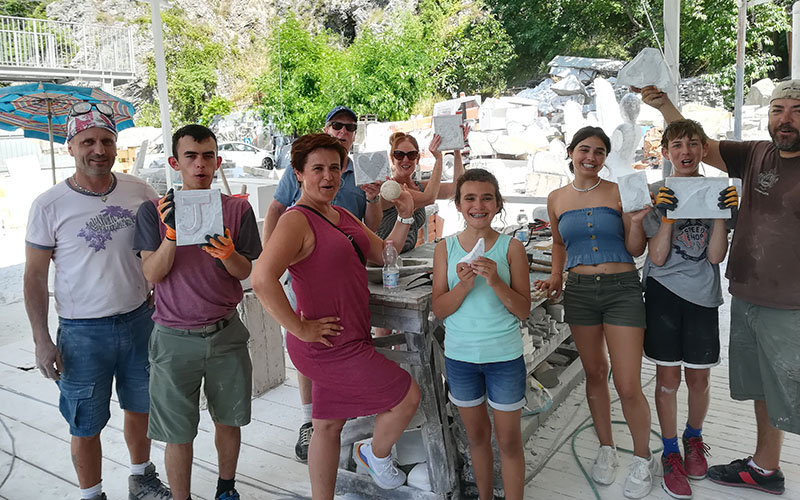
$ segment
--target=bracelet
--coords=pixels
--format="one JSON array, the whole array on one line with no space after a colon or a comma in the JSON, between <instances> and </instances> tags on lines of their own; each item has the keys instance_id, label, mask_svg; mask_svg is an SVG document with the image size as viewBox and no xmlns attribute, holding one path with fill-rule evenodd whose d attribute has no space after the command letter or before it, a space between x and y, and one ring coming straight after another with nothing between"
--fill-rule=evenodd
<instances>
[{"instance_id":1,"label":"bracelet","mask_svg":"<svg viewBox=\"0 0 800 500\"><path fill-rule=\"evenodd\" d=\"M410 225L413 224L414 220L413 215L412 217L404 218L399 215L398 214L397 221L401 223Z\"/></svg>"},{"instance_id":2,"label":"bracelet","mask_svg":"<svg viewBox=\"0 0 800 500\"><path fill-rule=\"evenodd\" d=\"M675 222L675 220L674 219L670 219L664 216L662 216L661 221L666 224L674 224Z\"/></svg>"},{"instance_id":3,"label":"bracelet","mask_svg":"<svg viewBox=\"0 0 800 500\"><path fill-rule=\"evenodd\" d=\"M379 201L380 193L373 198L371 199L367 198L366 201L368 203L372 203L370 204L376 203Z\"/></svg>"}]
</instances>

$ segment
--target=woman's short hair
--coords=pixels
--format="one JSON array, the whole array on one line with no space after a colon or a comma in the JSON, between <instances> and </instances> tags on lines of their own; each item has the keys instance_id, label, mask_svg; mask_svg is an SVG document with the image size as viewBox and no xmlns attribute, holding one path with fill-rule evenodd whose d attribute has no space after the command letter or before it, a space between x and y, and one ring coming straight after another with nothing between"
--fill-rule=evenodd
<instances>
[{"instance_id":1,"label":"woman's short hair","mask_svg":"<svg viewBox=\"0 0 800 500\"><path fill-rule=\"evenodd\" d=\"M303 172L306 161L309 154L318 149L325 149L335 151L339 156L343 172L348 164L348 157L346 149L339 140L325 133L316 133L302 136L293 142L291 150L291 164L293 169L298 172Z\"/></svg>"},{"instance_id":2,"label":"woman's short hair","mask_svg":"<svg viewBox=\"0 0 800 500\"><path fill-rule=\"evenodd\" d=\"M568 153L573 151L578 145L580 143L586 139L592 137L597 137L603 142L606 148L606 154L608 155L611 150L611 143L609 138L601 127L586 126L580 129L576 132L567 148ZM574 172L574 167L570 158L568 165L570 172Z\"/></svg>"},{"instance_id":3,"label":"woman's short hair","mask_svg":"<svg viewBox=\"0 0 800 500\"><path fill-rule=\"evenodd\" d=\"M495 196L498 206L498 213L503 209L503 199L501 195L497 178L490 172L484 169L478 168L470 168L456 180L456 185L454 198L454 202L458 205L460 205L461 199L461 189L464 183L468 181L486 182L492 185L495 191Z\"/></svg>"},{"instance_id":4,"label":"woman's short hair","mask_svg":"<svg viewBox=\"0 0 800 500\"><path fill-rule=\"evenodd\" d=\"M391 151L394 151L400 143L407 140L407 141L411 142L414 147L418 151L420 150L417 139L411 135L407 134L403 132L395 132L390 136L389 140Z\"/></svg>"}]
</instances>

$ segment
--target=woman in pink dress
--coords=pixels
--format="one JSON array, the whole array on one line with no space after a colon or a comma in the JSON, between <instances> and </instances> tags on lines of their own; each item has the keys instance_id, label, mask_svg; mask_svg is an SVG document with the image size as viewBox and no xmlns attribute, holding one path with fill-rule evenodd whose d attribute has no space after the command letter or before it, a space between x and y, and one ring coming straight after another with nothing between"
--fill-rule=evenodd
<instances>
[{"instance_id":1,"label":"woman in pink dress","mask_svg":"<svg viewBox=\"0 0 800 500\"><path fill-rule=\"evenodd\" d=\"M420 398L419 387L407 372L374 350L370 333L369 297L365 260L382 266L384 242L346 210L331 204L339 187L342 170L348 163L347 152L338 140L325 134L308 134L293 143L291 164L303 193L293 208L283 214L255 266L252 278L253 288L266 310L287 330L286 346L293 363L300 372L312 380L313 410L313 432L309 450L309 468L313 500L333 499L339 456L341 431L348 418L377 414L373 441L356 449L353 457L367 468L378 486L389 490L405 483L405 474L391 462L391 447L407 427L417 408ZM405 188L395 203L399 216L389 237L400 252L410 225L400 219L410 219L413 209L411 196ZM297 311L293 311L278 280L288 267L297 301Z\"/></svg>"}]
</instances>

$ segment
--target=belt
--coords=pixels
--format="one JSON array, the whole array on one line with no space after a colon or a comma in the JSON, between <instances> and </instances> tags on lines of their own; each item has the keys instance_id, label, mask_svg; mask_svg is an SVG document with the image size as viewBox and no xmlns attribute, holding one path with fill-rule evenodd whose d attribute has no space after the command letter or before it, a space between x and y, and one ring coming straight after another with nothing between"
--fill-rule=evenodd
<instances>
[{"instance_id":1,"label":"belt","mask_svg":"<svg viewBox=\"0 0 800 500\"><path fill-rule=\"evenodd\" d=\"M186 334L199 336L204 338L212 335L227 327L238 313L235 309L222 319L216 322L199 328L191 329L173 329L174 331Z\"/></svg>"}]
</instances>

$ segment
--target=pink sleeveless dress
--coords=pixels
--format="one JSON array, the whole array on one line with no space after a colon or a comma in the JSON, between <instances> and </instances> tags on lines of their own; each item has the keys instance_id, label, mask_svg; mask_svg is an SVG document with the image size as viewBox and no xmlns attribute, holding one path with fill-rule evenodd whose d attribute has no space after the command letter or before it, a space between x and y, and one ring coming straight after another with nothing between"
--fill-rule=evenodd
<instances>
[{"instance_id":1,"label":"pink sleeveless dress","mask_svg":"<svg viewBox=\"0 0 800 500\"><path fill-rule=\"evenodd\" d=\"M410 388L411 377L405 370L375 351L370 333L369 294L365 267L361 263L355 250L347 238L319 216L304 208L296 206L290 209L304 213L315 236L315 248L307 258L289 267L293 289L297 298L297 314L302 313L307 320L331 316L339 317L343 329L339 336L327 337L334 346L330 348L318 342L306 343L291 334L286 337L287 350L296 369L312 381L313 417L317 419L342 419L381 413L389 410L401 402ZM344 209L334 206L340 215L339 229L352 236L364 255L368 254L369 240L360 224Z\"/></svg>"}]
</instances>

